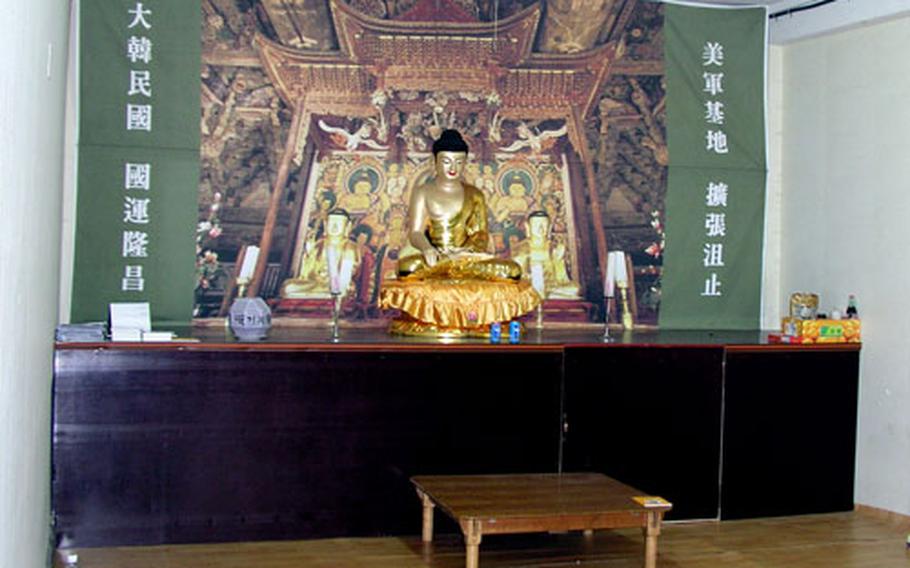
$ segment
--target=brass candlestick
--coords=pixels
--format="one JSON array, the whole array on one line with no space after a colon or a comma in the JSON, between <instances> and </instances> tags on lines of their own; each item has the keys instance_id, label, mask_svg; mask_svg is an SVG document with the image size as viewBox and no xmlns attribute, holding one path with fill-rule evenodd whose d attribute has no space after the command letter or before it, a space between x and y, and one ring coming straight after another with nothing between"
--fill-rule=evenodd
<instances>
[{"instance_id":1,"label":"brass candlestick","mask_svg":"<svg viewBox=\"0 0 910 568\"><path fill-rule=\"evenodd\" d=\"M237 287L237 296L235 297L241 298L245 296L246 289L251 279L244 277L238 277L236 281Z\"/></svg>"},{"instance_id":2,"label":"brass candlestick","mask_svg":"<svg viewBox=\"0 0 910 568\"><path fill-rule=\"evenodd\" d=\"M339 317L341 306L341 301L342 295L338 292L332 292L331 295L333 300L332 317L332 333L331 338L333 342L337 342L340 340L339 327Z\"/></svg>"},{"instance_id":3,"label":"brass candlestick","mask_svg":"<svg viewBox=\"0 0 910 568\"><path fill-rule=\"evenodd\" d=\"M627 330L633 329L633 322L628 300L628 283L622 282L616 284L619 289L622 305L622 320L623 328Z\"/></svg>"},{"instance_id":4,"label":"brass candlestick","mask_svg":"<svg viewBox=\"0 0 910 568\"><path fill-rule=\"evenodd\" d=\"M610 336L609 329L610 311L611 297L604 297L604 330L602 340L605 343L609 343L615 340Z\"/></svg>"}]
</instances>

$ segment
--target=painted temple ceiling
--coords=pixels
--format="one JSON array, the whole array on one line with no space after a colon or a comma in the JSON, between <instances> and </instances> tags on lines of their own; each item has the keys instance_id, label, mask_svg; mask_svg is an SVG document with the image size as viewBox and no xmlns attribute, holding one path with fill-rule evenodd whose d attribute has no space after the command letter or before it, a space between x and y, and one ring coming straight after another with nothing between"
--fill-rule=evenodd
<instances>
[{"instance_id":1,"label":"painted temple ceiling","mask_svg":"<svg viewBox=\"0 0 910 568\"><path fill-rule=\"evenodd\" d=\"M559 152L567 144L587 155L593 166L602 220L612 243L631 249L654 237L649 225L651 210L661 210L666 185L665 88L662 79L662 10L660 4L635 0L416 0L203 0L203 170L200 205L203 210L217 191L222 193L235 231L224 245L247 241L261 220L295 104L305 98L313 118L310 137L322 151L378 147L397 151L424 151L440 128L455 126L490 150L542 144ZM569 130L559 141L547 140L545 133ZM299 180L291 176L291 196L302 190ZM427 84L445 85L435 92L420 89Z\"/></svg>"}]
</instances>

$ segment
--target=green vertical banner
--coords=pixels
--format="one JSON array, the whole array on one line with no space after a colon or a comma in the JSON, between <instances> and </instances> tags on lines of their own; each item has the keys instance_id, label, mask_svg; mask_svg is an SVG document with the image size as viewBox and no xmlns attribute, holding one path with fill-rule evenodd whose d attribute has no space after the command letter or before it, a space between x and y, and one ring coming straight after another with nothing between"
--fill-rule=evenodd
<instances>
[{"instance_id":1,"label":"green vertical banner","mask_svg":"<svg viewBox=\"0 0 910 568\"><path fill-rule=\"evenodd\" d=\"M200 44L201 9L198 0L80 0L79 91L79 127L76 236L71 318L73 322L103 320L110 302L149 302L155 324L186 323L192 318L195 256L194 242L198 203L199 156Z\"/></svg>"},{"instance_id":2,"label":"green vertical banner","mask_svg":"<svg viewBox=\"0 0 910 568\"><path fill-rule=\"evenodd\" d=\"M664 328L713 329L756 329L760 325L761 280L766 168L764 100L765 92L766 12L765 8L723 9L667 4L665 8L665 61L667 88L667 134L670 159L666 205L666 242L659 325Z\"/></svg>"}]
</instances>

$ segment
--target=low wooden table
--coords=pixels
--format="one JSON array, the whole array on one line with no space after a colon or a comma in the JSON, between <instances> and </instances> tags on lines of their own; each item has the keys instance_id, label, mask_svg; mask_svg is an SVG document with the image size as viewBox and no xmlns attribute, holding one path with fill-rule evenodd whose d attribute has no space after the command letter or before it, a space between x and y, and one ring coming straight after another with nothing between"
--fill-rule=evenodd
<instances>
[{"instance_id":1,"label":"low wooden table","mask_svg":"<svg viewBox=\"0 0 910 568\"><path fill-rule=\"evenodd\" d=\"M479 547L483 535L553 531L583 530L588 534L595 529L641 527L645 536L644 568L656 568L657 542L663 515L673 507L668 503L647 507L632 498L646 494L601 474L575 473L571 474L542 474L455 476L416 476L411 479L423 504L423 542L431 542L433 537L433 511L437 505L460 525L466 544L466 568L478 568Z\"/></svg>"}]
</instances>

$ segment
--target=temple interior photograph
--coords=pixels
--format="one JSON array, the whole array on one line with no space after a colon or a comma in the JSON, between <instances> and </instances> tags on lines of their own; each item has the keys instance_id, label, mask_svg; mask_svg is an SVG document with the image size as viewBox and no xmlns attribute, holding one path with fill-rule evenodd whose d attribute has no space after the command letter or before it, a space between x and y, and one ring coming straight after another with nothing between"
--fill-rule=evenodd
<instances>
[{"instance_id":1,"label":"temple interior photograph","mask_svg":"<svg viewBox=\"0 0 910 568\"><path fill-rule=\"evenodd\" d=\"M910 241L910 77L910 0L19 0L4 3L0 100L0 289L10 294L0 308L0 568L910 568L910 308L892 287L910 277L910 255L882 249Z\"/></svg>"}]
</instances>

